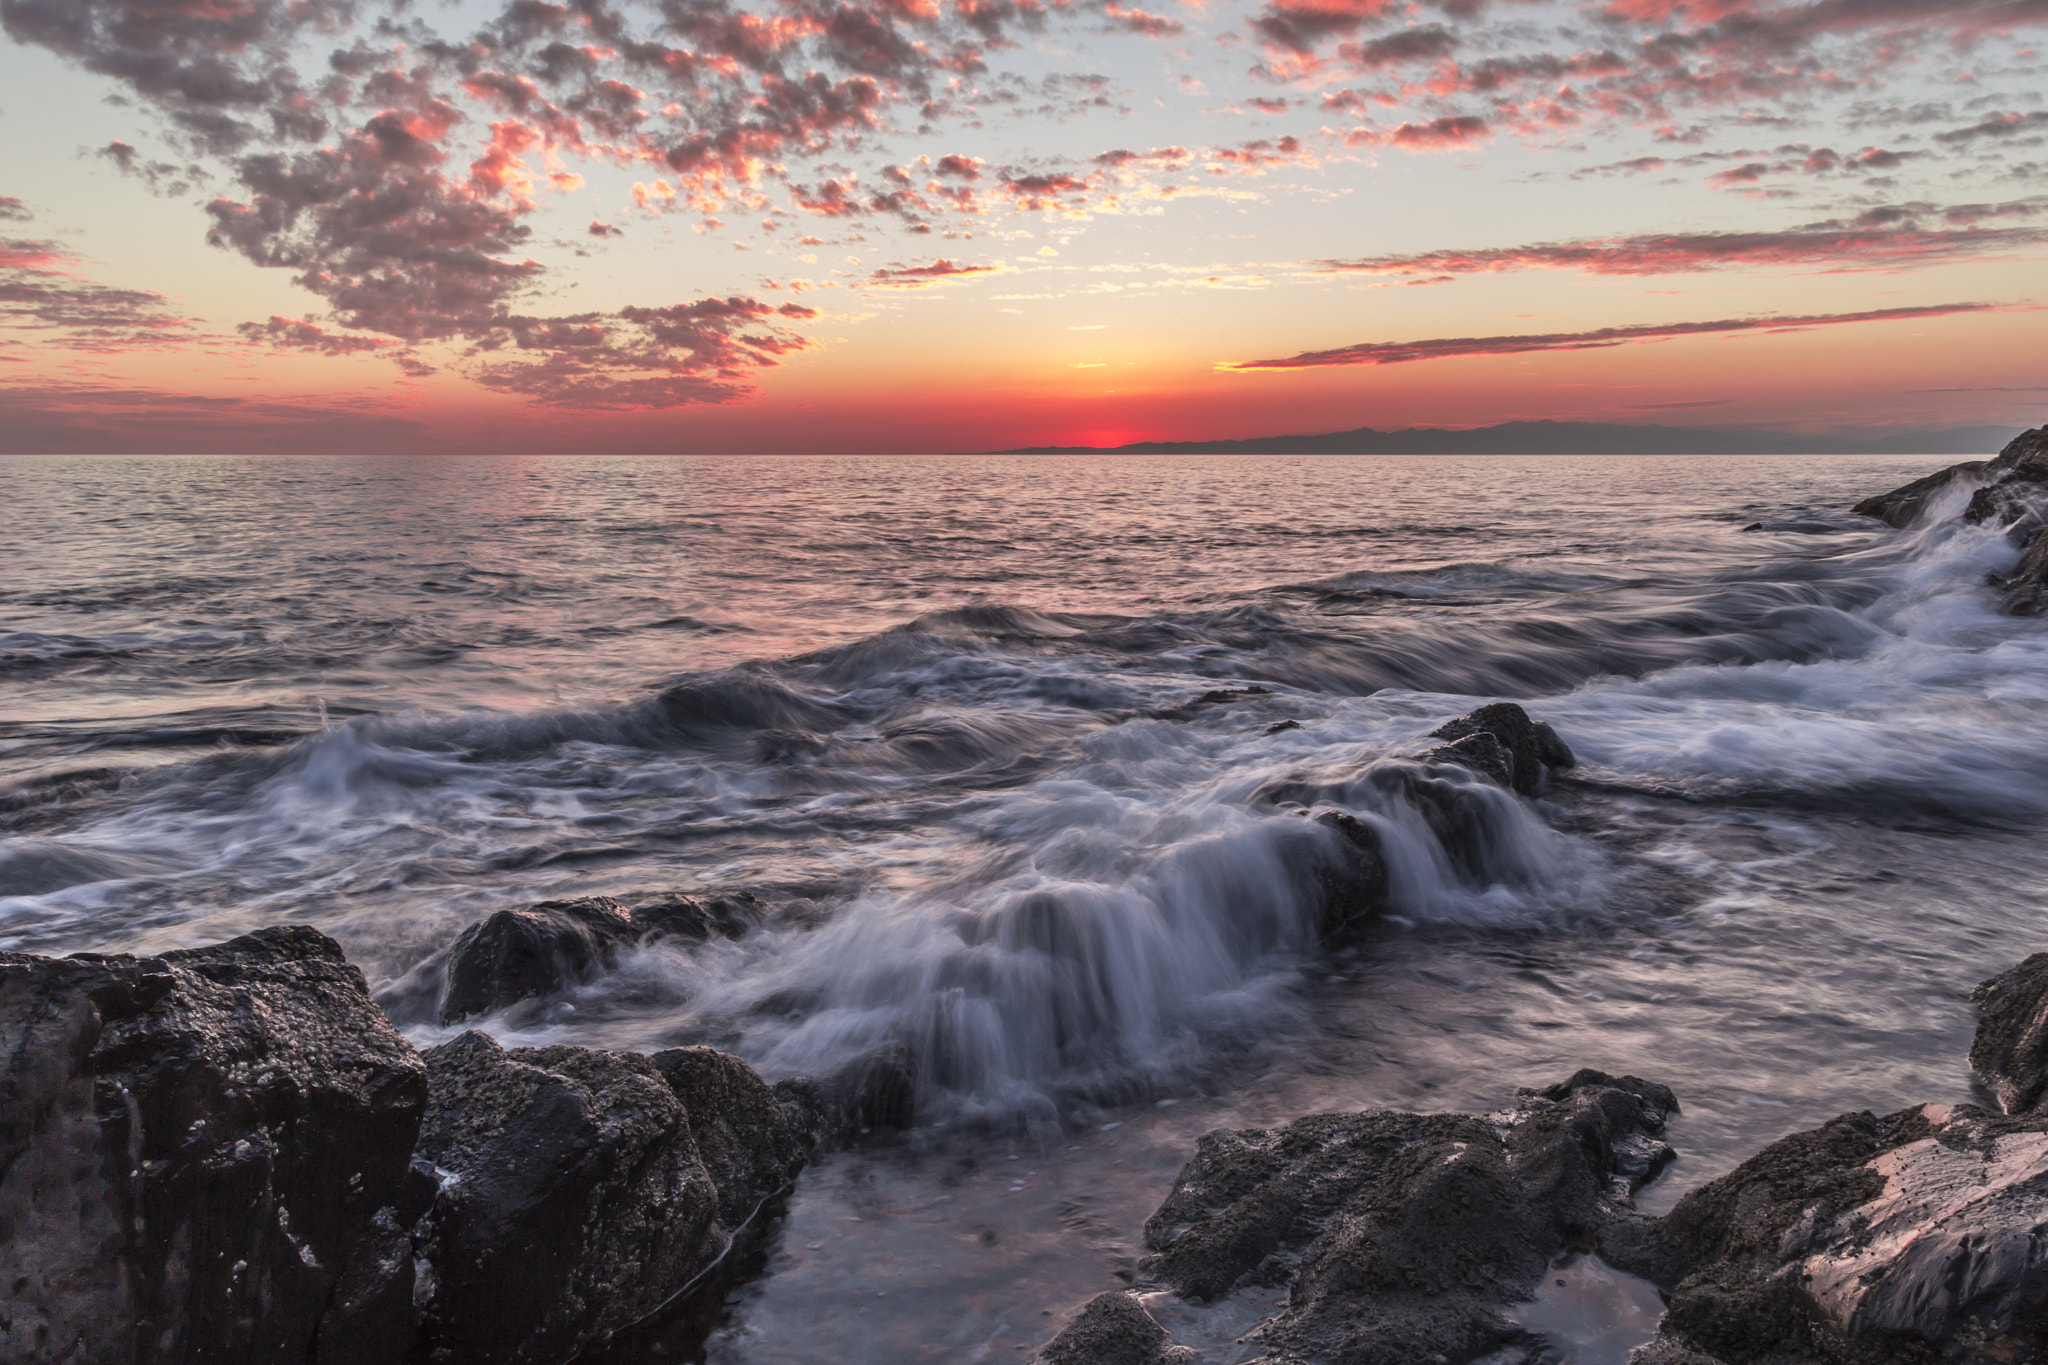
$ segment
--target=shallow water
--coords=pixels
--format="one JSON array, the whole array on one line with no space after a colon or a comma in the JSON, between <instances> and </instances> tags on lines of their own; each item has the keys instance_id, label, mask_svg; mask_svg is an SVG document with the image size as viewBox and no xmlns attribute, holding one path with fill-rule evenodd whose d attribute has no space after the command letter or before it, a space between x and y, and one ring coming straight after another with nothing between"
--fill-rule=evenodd
<instances>
[{"instance_id":1,"label":"shallow water","mask_svg":"<svg viewBox=\"0 0 2048 1365\"><path fill-rule=\"evenodd\" d=\"M1200 1131L1340 1106L1483 1108L1584 1065L1656 1078L1679 1092L1678 1163L1645 1197L1660 1208L1770 1139L1847 1109L1969 1099L1970 985L2034 950L2048 866L2048 632L1995 614L1981 578L2016 554L1991 530L1887 531L1840 509L1947 461L1789 458L768 459L8 459L0 477L15 514L0 536L0 944L33 950L165 949L291 919L334 933L417 1042L443 1039L419 964L481 914L553 896L752 889L783 910L741 941L644 949L587 989L483 1021L506 1042L726 1046L773 1074L826 1070L890 1041L912 1049L926 1127L906 1142L831 1159L804 1179L767 1279L741 1293L711 1355L728 1361L1013 1358L1134 1258L1136 1233ZM1492 698L1520 699L1570 741L1582 765L1534 805L1483 790L1492 837L1476 860L1438 847L1390 778L1439 722ZM1258 797L1277 783L1375 822L1395 853L1397 918L1336 958L1314 944L1316 829Z\"/></svg>"}]
</instances>

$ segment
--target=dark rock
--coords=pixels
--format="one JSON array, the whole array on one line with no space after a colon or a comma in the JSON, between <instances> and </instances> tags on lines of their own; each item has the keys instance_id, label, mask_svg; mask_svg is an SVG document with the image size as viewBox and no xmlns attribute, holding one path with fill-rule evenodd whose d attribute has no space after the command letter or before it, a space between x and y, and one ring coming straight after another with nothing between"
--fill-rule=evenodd
<instances>
[{"instance_id":1,"label":"dark rock","mask_svg":"<svg viewBox=\"0 0 2048 1365\"><path fill-rule=\"evenodd\" d=\"M2013 573L1997 580L1994 585L2002 590L2001 606L2009 615L2031 617L2048 614L2048 531L2035 533L2019 565Z\"/></svg>"},{"instance_id":2,"label":"dark rock","mask_svg":"<svg viewBox=\"0 0 2048 1365\"><path fill-rule=\"evenodd\" d=\"M1423 762L1452 764L1464 767L1505 788L1515 789L1516 759L1493 734L1482 731L1473 733L1426 751L1417 757Z\"/></svg>"},{"instance_id":3,"label":"dark rock","mask_svg":"<svg viewBox=\"0 0 2048 1365\"><path fill-rule=\"evenodd\" d=\"M1128 1291L1113 1291L1096 1296L1044 1349L1038 1358L1045 1365L1185 1365L1198 1359L1198 1353L1188 1348L1174 1345L1165 1329L1147 1312L1136 1296Z\"/></svg>"},{"instance_id":4,"label":"dark rock","mask_svg":"<svg viewBox=\"0 0 2048 1365\"><path fill-rule=\"evenodd\" d=\"M528 1000L553 995L615 965L622 950L634 944L666 938L702 943L713 937L738 938L756 928L769 912L768 904L750 891L708 896L668 894L652 898L631 909L606 896L542 902L523 910L497 912L465 930L444 954L428 960L379 999L396 1017L410 1018L418 1012L417 996L439 992L435 1015L443 1026L491 1013Z\"/></svg>"},{"instance_id":5,"label":"dark rock","mask_svg":"<svg viewBox=\"0 0 2048 1365\"><path fill-rule=\"evenodd\" d=\"M1183 721L1192 719L1208 707L1238 703L1272 695L1271 690L1262 686L1252 685L1241 688L1215 689L1179 705L1150 712L1150 718Z\"/></svg>"},{"instance_id":6,"label":"dark rock","mask_svg":"<svg viewBox=\"0 0 2048 1365\"><path fill-rule=\"evenodd\" d=\"M1661 1340L1736 1365L1874 1365L1878 1362L1999 1361L2020 1365L2048 1360L2048 1259L2041 1247L2048 1230L2048 1116L1996 1116L1975 1107L1926 1106L1882 1118L1854 1113L1776 1143L1728 1175L1685 1196L1645 1245L1663 1244L1661 1254L1640 1258L1641 1272L1674 1286Z\"/></svg>"},{"instance_id":7,"label":"dark rock","mask_svg":"<svg viewBox=\"0 0 2048 1365\"><path fill-rule=\"evenodd\" d=\"M1432 753L1454 750L1459 742L1482 735L1491 736L1505 752L1510 778L1503 783L1524 796L1533 796L1541 790L1551 770L1576 766L1571 750L1549 725L1533 721L1520 705L1505 702L1491 704L1436 728L1431 736L1454 742ZM1475 759L1492 764L1491 752L1479 744L1469 751ZM1474 766L1470 760L1455 757L1445 760ZM1489 768L1475 768L1492 775Z\"/></svg>"},{"instance_id":8,"label":"dark rock","mask_svg":"<svg viewBox=\"0 0 2048 1365\"><path fill-rule=\"evenodd\" d=\"M1909 483L1888 493L1871 497L1856 504L1851 510L1852 514L1873 517L1896 529L1904 529L1915 522L1933 499L1960 479L1977 477L1990 467L1990 461L1975 461L1959 464Z\"/></svg>"},{"instance_id":9,"label":"dark rock","mask_svg":"<svg viewBox=\"0 0 2048 1365\"><path fill-rule=\"evenodd\" d=\"M1874 517L1899 530L1917 521L1933 498L1960 480L1980 480L1986 485L1975 492L1963 516L1972 525L1994 520L2002 524L2048 512L2048 426L2016 436L1994 460L1964 462L1859 503L1851 510L1856 514Z\"/></svg>"},{"instance_id":10,"label":"dark rock","mask_svg":"<svg viewBox=\"0 0 2048 1365\"><path fill-rule=\"evenodd\" d=\"M805 1104L772 1088L740 1059L701 1046L656 1052L650 1060L681 1103L698 1160L718 1192L718 1223L727 1234L744 1226L763 1227L754 1214L761 1204L787 1192L807 1161L815 1145L814 1117Z\"/></svg>"},{"instance_id":11,"label":"dark rock","mask_svg":"<svg viewBox=\"0 0 2048 1365\"><path fill-rule=\"evenodd\" d=\"M584 980L615 961L619 948L637 937L634 922L624 906L608 897L544 902L525 910L497 912L465 930L452 947L444 969L446 984L439 1006L440 1023L449 1024L499 1010L525 999L547 995Z\"/></svg>"},{"instance_id":12,"label":"dark rock","mask_svg":"<svg viewBox=\"0 0 2048 1365\"><path fill-rule=\"evenodd\" d=\"M917 1081L915 1064L908 1048L901 1043L891 1043L854 1060L828 1077L810 1082L813 1108L818 1115L828 1140L837 1142L872 1131L904 1130L914 1125L917 1101Z\"/></svg>"},{"instance_id":13,"label":"dark rock","mask_svg":"<svg viewBox=\"0 0 2048 1365\"><path fill-rule=\"evenodd\" d=\"M409 1227L422 1205L407 1165L426 1101L426 1068L370 1000L362 977L331 940L306 927L281 927L161 958L0 956L0 1358L21 1362L389 1362L405 1358L412 1325Z\"/></svg>"},{"instance_id":14,"label":"dark rock","mask_svg":"<svg viewBox=\"0 0 2048 1365\"><path fill-rule=\"evenodd\" d=\"M757 1095L727 1065L703 1057L669 1062L701 1101L696 1126L658 1064L637 1054L564 1047L507 1050L474 1030L426 1054L432 1094L417 1153L434 1167L442 1186L422 1247L432 1278L420 1288L421 1337L427 1359L549 1365L647 1319L726 1252L728 1210L753 1205L779 1188L792 1148L790 1119L754 1077ZM721 1187L694 1139L701 1127L728 1186Z\"/></svg>"},{"instance_id":15,"label":"dark rock","mask_svg":"<svg viewBox=\"0 0 2048 1365\"><path fill-rule=\"evenodd\" d=\"M2014 1114L2038 1109L2048 1094L2048 954L2035 954L2015 967L1976 986L1971 997L1983 1012L1968 1059L1978 1075L1992 1088L2004 1110Z\"/></svg>"},{"instance_id":16,"label":"dark rock","mask_svg":"<svg viewBox=\"0 0 2048 1365\"><path fill-rule=\"evenodd\" d=\"M1331 841L1333 857L1316 869L1322 906L1320 933L1326 943L1348 938L1378 921L1387 910L1390 887L1389 869L1378 833L1368 824L1347 812L1326 809L1314 817L1315 823L1338 836Z\"/></svg>"},{"instance_id":17,"label":"dark rock","mask_svg":"<svg viewBox=\"0 0 2048 1365\"><path fill-rule=\"evenodd\" d=\"M1251 1284L1288 1284L1288 1305L1259 1330L1267 1351L1280 1360L1330 1359L1372 1365L1471 1358L1524 1337L1502 1310L1529 1297L1557 1252L1595 1242L1602 1226L1630 1216L1631 1195L1670 1155L1656 1136L1677 1104L1667 1088L1584 1070L1559 1086L1524 1093L1511 1111L1483 1117L1385 1112L1313 1115L1283 1129L1208 1133L1144 1232L1153 1254L1143 1268L1182 1296L1204 1302Z\"/></svg>"},{"instance_id":18,"label":"dark rock","mask_svg":"<svg viewBox=\"0 0 2048 1365\"><path fill-rule=\"evenodd\" d=\"M636 905L629 914L633 931L644 938L674 937L701 943L715 937L740 938L759 925L768 914L768 904L751 892L702 897L670 894Z\"/></svg>"},{"instance_id":19,"label":"dark rock","mask_svg":"<svg viewBox=\"0 0 2048 1365\"><path fill-rule=\"evenodd\" d=\"M1242 688L1213 690L1204 694L1195 700L1192 706L1228 704L1257 697L1271 695L1270 689L1261 686L1253 685Z\"/></svg>"},{"instance_id":20,"label":"dark rock","mask_svg":"<svg viewBox=\"0 0 2048 1365\"><path fill-rule=\"evenodd\" d=\"M1269 725L1264 733L1269 736L1292 731L1298 731L1304 728L1300 721L1294 720L1286 720Z\"/></svg>"}]
</instances>

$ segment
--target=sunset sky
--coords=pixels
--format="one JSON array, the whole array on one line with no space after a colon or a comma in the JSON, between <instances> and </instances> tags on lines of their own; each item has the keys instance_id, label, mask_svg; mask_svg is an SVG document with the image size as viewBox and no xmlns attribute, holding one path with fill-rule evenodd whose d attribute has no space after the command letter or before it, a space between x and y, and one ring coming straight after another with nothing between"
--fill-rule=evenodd
<instances>
[{"instance_id":1,"label":"sunset sky","mask_svg":"<svg viewBox=\"0 0 2048 1365\"><path fill-rule=\"evenodd\" d=\"M924 451L1555 419L1836 428L2037 424L2048 402L2048 0L1143 0L459 0L0 0L0 451L775 450Z\"/></svg>"}]
</instances>

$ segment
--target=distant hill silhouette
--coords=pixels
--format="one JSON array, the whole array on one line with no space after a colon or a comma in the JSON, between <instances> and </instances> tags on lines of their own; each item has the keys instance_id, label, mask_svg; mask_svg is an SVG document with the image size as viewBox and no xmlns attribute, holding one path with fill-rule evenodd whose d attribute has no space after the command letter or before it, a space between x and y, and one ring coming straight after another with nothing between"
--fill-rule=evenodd
<instances>
[{"instance_id":1,"label":"distant hill silhouette","mask_svg":"<svg viewBox=\"0 0 2048 1365\"><path fill-rule=\"evenodd\" d=\"M2022 428L1980 426L1816 435L1740 427L1690 427L1545 421L1520 421L1473 429L1412 428L1385 432L1369 428L1314 435L1289 435L1235 440L1138 442L1112 447L1044 446L989 452L1003 454L1120 453L1255 454L1724 454L1873 454L1990 455L2002 448Z\"/></svg>"}]
</instances>

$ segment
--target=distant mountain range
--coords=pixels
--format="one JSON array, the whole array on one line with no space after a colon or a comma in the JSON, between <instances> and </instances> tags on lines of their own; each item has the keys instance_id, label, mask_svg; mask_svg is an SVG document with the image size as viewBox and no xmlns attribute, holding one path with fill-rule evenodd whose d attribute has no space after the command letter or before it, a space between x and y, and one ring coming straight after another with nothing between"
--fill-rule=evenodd
<instances>
[{"instance_id":1,"label":"distant mountain range","mask_svg":"<svg viewBox=\"0 0 2048 1365\"><path fill-rule=\"evenodd\" d=\"M1957 427L1814 435L1754 428L1639 425L1545 421L1519 421L1472 429L1412 428L1385 432L1369 428L1314 435L1289 435L1235 440L1138 442L1112 447L1032 447L993 452L1000 454L1127 453L1246 454L1688 454L1711 455L1770 454L1876 454L1993 455L2022 429L2011 427Z\"/></svg>"}]
</instances>

